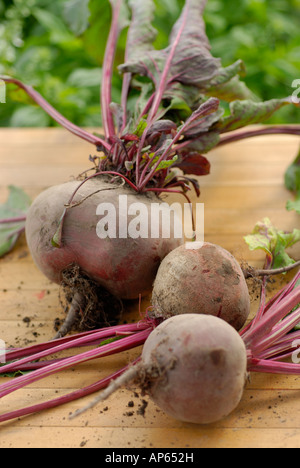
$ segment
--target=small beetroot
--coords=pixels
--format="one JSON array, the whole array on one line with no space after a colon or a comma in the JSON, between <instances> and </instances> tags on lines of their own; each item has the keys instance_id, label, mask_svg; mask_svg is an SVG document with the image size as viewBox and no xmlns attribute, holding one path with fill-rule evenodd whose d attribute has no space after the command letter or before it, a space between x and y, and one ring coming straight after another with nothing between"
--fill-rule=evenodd
<instances>
[{"instance_id":1,"label":"small beetroot","mask_svg":"<svg viewBox=\"0 0 300 468\"><path fill-rule=\"evenodd\" d=\"M245 323L250 313L250 299L247 285L244 275L238 262L230 253L220 246L205 242L201 247L191 244L183 245L170 252L161 263L154 284L152 302L156 316L166 317L175 315L193 313L208 314L221 318L233 326L236 330L240 330Z\"/></svg>"}]
</instances>

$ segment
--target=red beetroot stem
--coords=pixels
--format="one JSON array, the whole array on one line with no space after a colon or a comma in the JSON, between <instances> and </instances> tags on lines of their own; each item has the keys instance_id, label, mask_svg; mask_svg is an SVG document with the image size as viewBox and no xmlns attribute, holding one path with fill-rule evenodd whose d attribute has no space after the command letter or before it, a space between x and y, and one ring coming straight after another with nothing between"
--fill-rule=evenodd
<instances>
[{"instance_id":1,"label":"red beetroot stem","mask_svg":"<svg viewBox=\"0 0 300 468\"><path fill-rule=\"evenodd\" d=\"M57 122L62 126L72 133L88 142L93 144L98 147L102 147L109 151L110 145L102 139L88 132L72 123L61 114L52 106L35 90L30 86L24 84L20 81L16 79L10 78L6 78L5 76L1 76L1 79L5 82L14 84L25 91L41 108Z\"/></svg>"},{"instance_id":2,"label":"red beetroot stem","mask_svg":"<svg viewBox=\"0 0 300 468\"><path fill-rule=\"evenodd\" d=\"M60 397L41 403L25 408L8 412L0 416L0 423L31 414L40 412L44 410L53 408L72 401L76 400L94 393L106 387L110 382L112 380L116 378L128 369L128 365L109 376L93 384Z\"/></svg>"},{"instance_id":3,"label":"red beetroot stem","mask_svg":"<svg viewBox=\"0 0 300 468\"><path fill-rule=\"evenodd\" d=\"M0 219L0 224L10 224L22 222L26 221L26 216L22 216L20 217L8 218L4 219Z\"/></svg>"},{"instance_id":4,"label":"red beetroot stem","mask_svg":"<svg viewBox=\"0 0 300 468\"><path fill-rule=\"evenodd\" d=\"M259 344L262 339L264 340L270 333L275 325L287 315L299 304L300 300L300 287L297 287L283 300L277 305L273 305L264 315L255 327L254 327L243 336L243 338L248 348L253 348L254 346Z\"/></svg>"},{"instance_id":5,"label":"red beetroot stem","mask_svg":"<svg viewBox=\"0 0 300 468\"><path fill-rule=\"evenodd\" d=\"M98 348L67 358L61 362L51 364L41 369L36 370L28 374L22 376L0 385L0 398L16 390L41 379L78 364L102 357L118 353L142 345L152 331L152 327L148 327L148 328L132 336L129 336L112 343L109 343Z\"/></svg>"},{"instance_id":6,"label":"red beetroot stem","mask_svg":"<svg viewBox=\"0 0 300 468\"><path fill-rule=\"evenodd\" d=\"M282 300L289 295L291 291L295 288L296 284L300 278L300 271L298 271L298 272L294 277L292 281L286 286L277 294L270 300L267 307L266 308L266 312L272 306L279 303Z\"/></svg>"},{"instance_id":7,"label":"red beetroot stem","mask_svg":"<svg viewBox=\"0 0 300 468\"><path fill-rule=\"evenodd\" d=\"M22 359L9 363L10 367L9 372L6 373L11 373L21 371L26 371L35 370L46 366L55 362L61 362L68 357L50 360L38 361L34 360L32 363L33 357L31 354L29 360ZM92 341L86 344L77 345L76 348L83 347L103 346L102 342L99 343L99 340L95 341ZM126 336L131 336L135 333L128 333L120 335L116 333L116 334L112 336L108 336L107 339L115 340L114 339L119 336L120 339ZM3 370L4 366L0 367L0 374L6 374L5 370ZM48 355L55 353L51 348Z\"/></svg>"},{"instance_id":8,"label":"red beetroot stem","mask_svg":"<svg viewBox=\"0 0 300 468\"><path fill-rule=\"evenodd\" d=\"M248 353L248 367L249 371L273 373L284 373L285 368L287 374L300 374L300 364L281 363L276 362L292 355L295 350L294 343L296 339L300 337L300 333L296 332L291 332L300 320L300 285L295 287L300 276L300 272L298 272L292 281L275 296L265 307L260 310L260 317L257 321L253 320L253 326L247 327L240 333L245 343ZM298 308L293 311L296 306Z\"/></svg>"},{"instance_id":9,"label":"red beetroot stem","mask_svg":"<svg viewBox=\"0 0 300 468\"><path fill-rule=\"evenodd\" d=\"M253 322L255 323L256 319L254 318L252 322L245 329L241 331L241 335L246 343L253 345L254 341L258 341L266 336L271 330L273 326L289 313L290 313L293 308L297 306L300 301L300 284L296 289L295 286L300 276L300 272L298 272L293 281L290 283L277 295L268 303L264 309L260 319L255 326L251 326Z\"/></svg>"},{"instance_id":10,"label":"red beetroot stem","mask_svg":"<svg viewBox=\"0 0 300 468\"><path fill-rule=\"evenodd\" d=\"M268 373L277 374L296 375L300 375L300 365L292 363L280 362L270 360L266 360L253 358L251 364L248 365L248 370L251 372Z\"/></svg>"},{"instance_id":11,"label":"red beetroot stem","mask_svg":"<svg viewBox=\"0 0 300 468\"><path fill-rule=\"evenodd\" d=\"M160 80L159 85L157 90L150 110L148 119L148 123L152 123L156 115L163 97L166 87L168 83L168 77L170 70L175 54L178 45L182 34L184 30L187 20L188 9L188 5L189 1L187 1L183 18L175 39L173 42L171 49L162 74Z\"/></svg>"},{"instance_id":12,"label":"red beetroot stem","mask_svg":"<svg viewBox=\"0 0 300 468\"><path fill-rule=\"evenodd\" d=\"M147 119L147 126L144 131L140 141L136 162L136 183L139 190L142 190L150 179L152 178L156 170L160 163L165 157L169 150L165 151L161 157L160 157L155 166L150 173L150 178L149 176L141 180L140 177L140 173L141 151L144 145L146 138L147 133L149 128L157 116L158 109L163 97L168 81L168 76L173 59L187 20L187 15L188 9L186 6L186 10L184 14L182 23L177 33L177 35L173 43L162 74L161 73L159 84L157 85L155 94L153 98Z\"/></svg>"},{"instance_id":13,"label":"red beetroot stem","mask_svg":"<svg viewBox=\"0 0 300 468\"><path fill-rule=\"evenodd\" d=\"M43 368L51 364L63 361L63 360L67 358L60 358L60 359L41 361L30 362L23 364L19 364L19 362L15 362L15 368L12 368L9 373L13 374L14 373L32 371L38 369ZM4 374L6 377L6 373L2 371L2 369L0 366L0 374Z\"/></svg>"},{"instance_id":14,"label":"red beetroot stem","mask_svg":"<svg viewBox=\"0 0 300 468\"><path fill-rule=\"evenodd\" d=\"M101 106L103 125L106 139L110 142L115 133L114 122L112 112L110 107L111 101L111 86L114 60L115 56L117 43L120 31L119 24L119 19L122 0L117 0L113 10L113 15L109 35L106 46L103 64L103 73L101 87Z\"/></svg>"},{"instance_id":15,"label":"red beetroot stem","mask_svg":"<svg viewBox=\"0 0 300 468\"><path fill-rule=\"evenodd\" d=\"M92 342L98 341L115 336L122 334L126 334L129 332L135 333L148 328L151 325L145 321L140 321L140 322L132 324L117 325L115 326L79 333L72 336L65 337L32 346L6 352L6 358L11 361L28 356L32 357L38 353L48 350L50 351L48 355L57 352L75 347L91 345Z\"/></svg>"},{"instance_id":16,"label":"red beetroot stem","mask_svg":"<svg viewBox=\"0 0 300 468\"><path fill-rule=\"evenodd\" d=\"M6 353L6 357L9 355L10 360L16 360L47 349L50 349L59 344L62 344L66 342L74 340L80 337L89 335L93 332L99 332L99 330L92 330L94 331L79 333L74 335L68 336L38 344L27 347L21 348L9 348Z\"/></svg>"},{"instance_id":17,"label":"red beetroot stem","mask_svg":"<svg viewBox=\"0 0 300 468\"><path fill-rule=\"evenodd\" d=\"M265 302L266 288L262 284L261 293L262 297L261 299L259 312L248 325L243 328L240 333L243 338L246 334L246 332L254 326L257 321L257 315L259 315L261 319L271 307L278 305L295 287L296 284L300 277L300 270L295 276L293 280L285 286L273 296L265 306L262 305L266 303Z\"/></svg>"},{"instance_id":18,"label":"red beetroot stem","mask_svg":"<svg viewBox=\"0 0 300 468\"><path fill-rule=\"evenodd\" d=\"M267 337L259 342L258 344L252 347L252 352L258 353L269 348L269 346L276 342L283 337L299 323L300 319L300 308L289 315L275 326Z\"/></svg>"},{"instance_id":19,"label":"red beetroot stem","mask_svg":"<svg viewBox=\"0 0 300 468\"><path fill-rule=\"evenodd\" d=\"M177 132L173 139L154 165L148 175L143 178L145 179L137 181L137 186L140 191L144 189L147 184L153 177L161 162L165 160L169 155L174 145L175 145L182 135L187 126L195 119L200 119L200 114L196 115L192 114L188 120L182 126ZM219 105L219 100L215 98L210 98L203 106L202 115L204 117L216 111Z\"/></svg>"},{"instance_id":20,"label":"red beetroot stem","mask_svg":"<svg viewBox=\"0 0 300 468\"><path fill-rule=\"evenodd\" d=\"M282 338L277 340L275 345L272 347L267 348L269 349L264 350L255 357L262 359L272 359L273 360L284 359L290 356L294 353L295 349L293 345L295 342L300 340L300 330L289 333Z\"/></svg>"},{"instance_id":21,"label":"red beetroot stem","mask_svg":"<svg viewBox=\"0 0 300 468\"><path fill-rule=\"evenodd\" d=\"M272 126L256 129L258 130L248 130L236 132L229 133L229 135L223 136L220 141L218 145L219 146L239 141L244 139L266 135L283 134L296 135L300 135L300 125L279 125L277 126Z\"/></svg>"}]
</instances>

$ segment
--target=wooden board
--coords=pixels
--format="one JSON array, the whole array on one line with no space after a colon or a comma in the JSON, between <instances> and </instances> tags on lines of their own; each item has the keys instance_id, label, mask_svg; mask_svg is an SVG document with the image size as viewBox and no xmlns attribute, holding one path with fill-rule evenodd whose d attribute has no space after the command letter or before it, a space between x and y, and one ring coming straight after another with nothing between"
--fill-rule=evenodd
<instances>
[{"instance_id":1,"label":"wooden board","mask_svg":"<svg viewBox=\"0 0 300 468\"><path fill-rule=\"evenodd\" d=\"M253 374L238 409L222 422L204 427L180 423L168 417L146 398L148 405L144 415L138 414L143 400L128 389L120 390L107 401L74 420L69 420L69 414L89 401L91 397L31 416L0 425L0 448L26 447L39 448L63 447L68 448L184 448L234 448L259 447L278 448L300 447L300 380L294 377ZM219 244L231 251L241 261L247 261L253 265L262 265L263 255L249 251L242 238L251 231L257 221L267 216L281 229L291 230L299 225L299 215L285 211L285 203L292 196L283 186L283 174L296 155L299 145L299 137L273 136L252 139L215 149L209 156L212 166L211 175L200 179L202 192L200 201L205 203L205 240ZM88 154L94 154L94 148L61 129L0 129L0 204L6 199L8 185L12 184L23 187L30 196L34 197L47 186L69 180L89 167ZM12 253L0 260L0 338L12 347L49 340L54 334L53 326L55 318L63 316L59 300L59 288L47 280L34 265L23 238ZM6 397L0 403L1 412L15 409L61 395L90 384L123 366L139 355L139 349L98 361L93 361L45 379ZM138 319L138 306L134 303L124 317L128 320ZM300 259L300 249L299 245L290 252ZM252 315L258 306L254 296L252 303ZM167 201L181 200L170 196ZM133 407L128 407L128 401L133 401Z\"/></svg>"}]
</instances>

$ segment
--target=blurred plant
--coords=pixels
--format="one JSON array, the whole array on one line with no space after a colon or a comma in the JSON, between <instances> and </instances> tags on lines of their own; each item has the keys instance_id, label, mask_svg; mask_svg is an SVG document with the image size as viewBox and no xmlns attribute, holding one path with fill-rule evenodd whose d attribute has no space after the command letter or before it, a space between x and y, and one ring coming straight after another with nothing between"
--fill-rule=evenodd
<instances>
[{"instance_id":1,"label":"blurred plant","mask_svg":"<svg viewBox=\"0 0 300 468\"><path fill-rule=\"evenodd\" d=\"M0 0L0 74L8 74L32 85L65 116L79 126L97 126L101 124L99 108L99 84L101 80L101 66L110 23L111 10L109 0ZM236 8L225 0L209 0L205 12L205 19L213 55L222 57L223 65L227 66L239 59L243 60L246 66L247 74L243 81L263 100L286 97L294 91L291 86L294 80L300 78L300 31L299 27L300 11L299 0L238 0ZM0 106L0 126L46 126L55 125L43 111L35 106L28 108L28 99L22 91L9 91L6 104ZM158 49L166 46L171 27L181 10L185 0L155 0L157 9L154 25L159 32L155 44ZM292 105L284 108L271 119L271 123L295 123L299 119ZM121 79L116 71L113 83L113 101L119 102L121 90ZM125 29L120 37L117 54L116 66L123 61L126 33Z\"/></svg>"},{"instance_id":2,"label":"blurred plant","mask_svg":"<svg viewBox=\"0 0 300 468\"><path fill-rule=\"evenodd\" d=\"M231 2L231 8L225 0L210 0L207 5L206 14L207 33L210 38L214 55L221 57L225 66L238 58L242 59L246 65L247 73L244 81L260 98L267 99L279 98L293 93L292 84L294 80L300 78L300 0L240 0L236 2ZM299 118L294 109L284 109L271 119L273 123L297 123ZM233 3L239 4L236 9Z\"/></svg>"},{"instance_id":3,"label":"blurred plant","mask_svg":"<svg viewBox=\"0 0 300 468\"><path fill-rule=\"evenodd\" d=\"M69 28L67 20L72 23L73 30L77 29L80 35L87 24L79 22L79 18L83 19L82 8L83 3L87 7L87 2L52 0L26 0L26 8L21 0L12 1L0 0L0 15L1 19L0 34L0 73L11 74L18 77L33 86L46 96L49 101L64 113L67 118L72 119L82 126L97 125L101 124L99 112L99 84L101 80L101 72L100 61L96 61L86 50L83 37L79 37ZM28 107L28 99L23 92L10 90L5 107L1 105L0 120L0 126L44 126L53 125L52 121L42 110L35 106ZM81 7L74 16L75 7L80 3ZM91 13L87 10L85 18Z\"/></svg>"}]
</instances>

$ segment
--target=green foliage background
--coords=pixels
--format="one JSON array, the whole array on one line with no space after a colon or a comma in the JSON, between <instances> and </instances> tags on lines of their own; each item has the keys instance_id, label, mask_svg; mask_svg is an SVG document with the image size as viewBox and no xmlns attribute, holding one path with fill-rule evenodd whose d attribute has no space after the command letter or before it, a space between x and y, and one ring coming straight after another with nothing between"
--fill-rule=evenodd
<instances>
[{"instance_id":1,"label":"green foliage background","mask_svg":"<svg viewBox=\"0 0 300 468\"><path fill-rule=\"evenodd\" d=\"M101 68L105 44L109 29L111 14L109 0L0 0L0 73L16 77L33 86L55 107L70 120L81 126L101 126L99 96L99 84L101 80ZM262 100L291 96L293 80L300 79L300 0L208 0L205 15L208 36L211 42L213 55L222 58L224 67L239 59L243 59L247 70L246 83ZM0 126L51 126L56 125L42 110L32 104L22 91L18 91L9 86L6 104L0 104ZM155 46L161 48L166 46L170 30L184 4L184 0L154 0L157 7L154 26L159 30ZM269 123L299 123L299 110L288 105L276 114ZM121 36L117 53L116 65L123 62L126 34L125 30ZM113 84L113 100L119 101L121 80L116 71Z\"/></svg>"}]
</instances>

